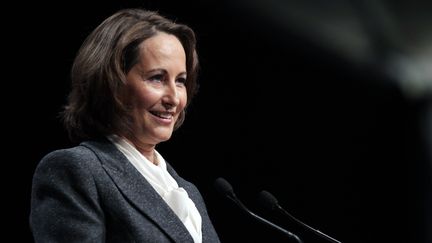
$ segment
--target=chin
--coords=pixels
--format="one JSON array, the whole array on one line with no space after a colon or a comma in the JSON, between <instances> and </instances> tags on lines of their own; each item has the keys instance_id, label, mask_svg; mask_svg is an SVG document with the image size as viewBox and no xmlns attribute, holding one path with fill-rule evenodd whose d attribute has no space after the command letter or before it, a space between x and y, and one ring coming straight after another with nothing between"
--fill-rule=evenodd
<instances>
[{"instance_id":1,"label":"chin","mask_svg":"<svg viewBox=\"0 0 432 243\"><path fill-rule=\"evenodd\" d=\"M172 136L166 136L162 137L158 137L159 143L168 141L171 137Z\"/></svg>"},{"instance_id":2,"label":"chin","mask_svg":"<svg viewBox=\"0 0 432 243\"><path fill-rule=\"evenodd\" d=\"M168 132L164 133L166 132L161 133L157 136L161 142L163 142L169 140L172 136L172 131L170 132Z\"/></svg>"}]
</instances>

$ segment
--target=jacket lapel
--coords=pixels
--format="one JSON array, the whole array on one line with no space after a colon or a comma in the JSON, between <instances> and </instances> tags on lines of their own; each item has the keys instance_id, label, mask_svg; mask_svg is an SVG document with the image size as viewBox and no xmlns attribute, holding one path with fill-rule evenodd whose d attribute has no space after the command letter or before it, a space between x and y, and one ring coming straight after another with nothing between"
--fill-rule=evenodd
<instances>
[{"instance_id":1,"label":"jacket lapel","mask_svg":"<svg viewBox=\"0 0 432 243\"><path fill-rule=\"evenodd\" d=\"M192 238L182 222L149 183L135 168L119 150L110 142L107 140L100 142L85 142L80 145L85 146L94 151L101 161L103 167L122 192L129 200L135 206L144 214L146 215L172 238L176 242L193 242Z\"/></svg>"}]
</instances>

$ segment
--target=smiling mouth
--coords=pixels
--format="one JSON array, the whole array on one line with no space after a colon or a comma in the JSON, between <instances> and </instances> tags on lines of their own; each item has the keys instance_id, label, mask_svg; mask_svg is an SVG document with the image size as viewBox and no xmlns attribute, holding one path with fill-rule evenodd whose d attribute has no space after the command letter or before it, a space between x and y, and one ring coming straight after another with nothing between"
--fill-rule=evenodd
<instances>
[{"instance_id":1,"label":"smiling mouth","mask_svg":"<svg viewBox=\"0 0 432 243\"><path fill-rule=\"evenodd\" d=\"M164 119L172 119L173 117L173 113L167 112L166 112L150 111L150 113L159 118Z\"/></svg>"}]
</instances>

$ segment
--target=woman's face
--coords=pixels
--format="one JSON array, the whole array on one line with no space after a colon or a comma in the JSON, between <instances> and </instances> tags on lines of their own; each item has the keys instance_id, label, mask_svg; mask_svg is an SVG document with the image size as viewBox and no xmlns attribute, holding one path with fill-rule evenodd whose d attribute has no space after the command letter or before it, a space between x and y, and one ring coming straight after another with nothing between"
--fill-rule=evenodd
<instances>
[{"instance_id":1,"label":"woman's face","mask_svg":"<svg viewBox=\"0 0 432 243\"><path fill-rule=\"evenodd\" d=\"M186 57L184 49L179 40L173 35L160 32L158 34L144 41L140 45L140 57L139 61L127 74L128 97L127 98L132 109L134 120L134 135L142 142L148 144L155 145L170 138L174 129L174 125L178 118L181 111L185 108L187 100L187 95L185 83L186 79Z\"/></svg>"}]
</instances>

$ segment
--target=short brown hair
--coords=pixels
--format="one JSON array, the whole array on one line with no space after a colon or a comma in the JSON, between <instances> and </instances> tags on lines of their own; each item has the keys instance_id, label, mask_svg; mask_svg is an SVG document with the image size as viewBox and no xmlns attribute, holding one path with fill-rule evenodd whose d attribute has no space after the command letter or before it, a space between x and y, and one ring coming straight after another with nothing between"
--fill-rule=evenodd
<instances>
[{"instance_id":1,"label":"short brown hair","mask_svg":"<svg viewBox=\"0 0 432 243\"><path fill-rule=\"evenodd\" d=\"M125 9L119 11L106 19L87 37L79 50L72 66L71 75L72 85L67 104L61 114L65 126L72 141L77 142L86 139L98 138L114 133L132 133L131 118L122 96L125 92L126 82L126 75L129 71L139 60L139 44L145 40L157 34L158 31L174 35L179 39L186 53L186 65L187 77L186 84L188 105L197 90L198 57L196 51L196 40L194 32L191 28L183 24L176 23L162 16L156 12L139 9ZM182 111L175 125L176 130L183 123L186 111Z\"/></svg>"}]
</instances>

